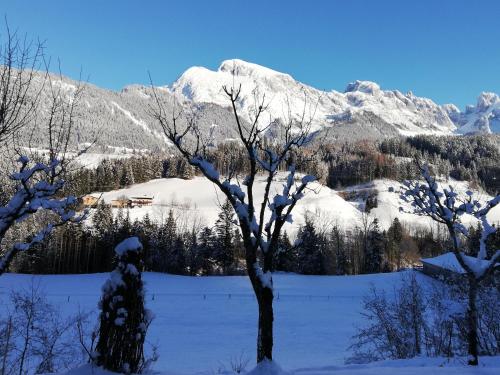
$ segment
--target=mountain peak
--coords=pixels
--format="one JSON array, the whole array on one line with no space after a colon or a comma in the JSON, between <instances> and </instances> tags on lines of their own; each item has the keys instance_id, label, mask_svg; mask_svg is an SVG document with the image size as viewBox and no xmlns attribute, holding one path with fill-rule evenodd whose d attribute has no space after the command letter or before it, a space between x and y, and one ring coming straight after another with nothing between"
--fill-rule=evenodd
<instances>
[{"instance_id":1,"label":"mountain peak","mask_svg":"<svg viewBox=\"0 0 500 375\"><path fill-rule=\"evenodd\" d=\"M266 67L239 59L230 59L222 62L218 70L220 72L224 72L229 73L236 76L259 77L263 77L284 76L292 78L288 74L282 73Z\"/></svg>"},{"instance_id":2,"label":"mountain peak","mask_svg":"<svg viewBox=\"0 0 500 375\"><path fill-rule=\"evenodd\" d=\"M344 92L345 93L354 92L356 91L361 92L372 95L378 92L380 92L380 87L377 83L370 81L355 80L357 81L353 82L352 82L348 84Z\"/></svg>"},{"instance_id":3,"label":"mountain peak","mask_svg":"<svg viewBox=\"0 0 500 375\"><path fill-rule=\"evenodd\" d=\"M222 90L222 86L241 85L241 89L238 102L239 112L243 119L252 121L255 111L255 96L265 94L268 101L266 108L266 116L262 116L260 125L265 126L264 122L276 119L285 119L288 115L294 120L301 121L305 112L313 117L311 123L315 131L334 124L338 127L339 123L349 118L363 118L362 133L371 132L375 134L399 134L408 135L426 133L449 134L454 130L455 126L442 108L430 100L413 96L407 97L397 91L383 91L376 82L358 80L349 84L344 93L320 90L295 80L291 76L257 64L238 59L230 59L222 62L217 70L195 67L189 69L171 86L173 94L184 100L201 103L211 103L224 107L228 107L228 99ZM366 116L373 116L371 121L366 120Z\"/></svg>"},{"instance_id":4,"label":"mountain peak","mask_svg":"<svg viewBox=\"0 0 500 375\"><path fill-rule=\"evenodd\" d=\"M488 92L482 92L479 96L477 102L477 108L482 109L486 109L491 106L499 102L500 102L500 98L496 93Z\"/></svg>"}]
</instances>

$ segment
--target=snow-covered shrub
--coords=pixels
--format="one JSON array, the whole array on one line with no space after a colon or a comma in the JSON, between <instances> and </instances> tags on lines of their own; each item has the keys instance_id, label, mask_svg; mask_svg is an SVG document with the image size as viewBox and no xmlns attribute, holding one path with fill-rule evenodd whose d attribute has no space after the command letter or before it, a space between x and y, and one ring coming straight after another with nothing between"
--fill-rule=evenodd
<instances>
[{"instance_id":1,"label":"snow-covered shrub","mask_svg":"<svg viewBox=\"0 0 500 375\"><path fill-rule=\"evenodd\" d=\"M141 373L147 363L144 356L144 343L147 330L151 320L151 315L144 305L144 292L140 269L142 265L142 245L137 237L130 237L116 246L115 251L117 259L117 264L115 270L111 272L110 277L103 286L103 294L99 305L100 311L100 324L95 359L97 364L110 371L129 373Z\"/></svg>"}]
</instances>

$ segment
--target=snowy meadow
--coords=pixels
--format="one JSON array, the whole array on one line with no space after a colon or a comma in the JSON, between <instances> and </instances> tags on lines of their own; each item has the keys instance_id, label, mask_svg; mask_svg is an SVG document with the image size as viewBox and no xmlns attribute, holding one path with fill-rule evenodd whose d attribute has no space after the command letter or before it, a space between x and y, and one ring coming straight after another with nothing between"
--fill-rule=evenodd
<instances>
[{"instance_id":1,"label":"snowy meadow","mask_svg":"<svg viewBox=\"0 0 500 375\"><path fill-rule=\"evenodd\" d=\"M390 292L399 285L403 277L416 271L405 271L397 273L351 276L308 276L289 274L275 274L274 278L276 295L275 340L276 363L285 371L298 374L372 374L381 372L389 374L419 374L427 366L426 372L433 374L497 374L500 368L498 357L485 358L481 367L475 370L467 369L463 359L425 358L406 360L377 362L365 365L346 365L345 360L353 354L349 348L357 328L365 323L361 315L363 298L371 287ZM155 317L149 330L147 341L158 346L159 359L153 366L153 373L194 374L234 373L233 367L242 363L248 372L254 367L256 303L247 277L191 277L152 273L144 273L146 288L146 305L153 313ZM11 308L8 304L8 297L11 290L29 289L33 283L37 284L48 300L62 310L64 315L71 315L81 311L91 313L90 323L97 323L98 310L97 305L107 274L42 276L7 274L0 278L0 297L2 314ZM437 281L419 273L415 273L420 284L429 286ZM93 373L100 374L99 370L85 367L80 370L73 370L68 374Z\"/></svg>"},{"instance_id":2,"label":"snowy meadow","mask_svg":"<svg viewBox=\"0 0 500 375\"><path fill-rule=\"evenodd\" d=\"M157 370L165 370L182 373L216 372L220 369L231 370L231 362L241 358L249 363L247 370L253 367L256 336L255 324L257 306L247 277L190 277L151 273L143 273L146 284L146 305L155 315L146 340L159 345L159 361L153 366ZM362 298L368 291L371 285L389 290L401 280L400 272L381 275L340 276L307 276L288 274L275 274L276 308L276 361L285 369L296 369L304 367L342 366L349 353L351 337L355 332L355 326L362 323L360 312ZM5 303L10 291L21 288L29 288L32 281L39 283L48 299L62 309L65 314L75 314L79 310L93 312L93 321L97 323L97 306L101 293L101 288L109 274L40 276L8 274L0 278L0 287L3 313L10 307Z\"/></svg>"}]
</instances>

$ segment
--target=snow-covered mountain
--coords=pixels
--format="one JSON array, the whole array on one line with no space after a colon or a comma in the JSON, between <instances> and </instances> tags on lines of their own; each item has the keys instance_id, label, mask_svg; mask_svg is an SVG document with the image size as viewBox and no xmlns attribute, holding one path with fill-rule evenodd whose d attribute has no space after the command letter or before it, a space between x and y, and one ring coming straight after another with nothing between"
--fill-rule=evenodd
<instances>
[{"instance_id":1,"label":"snow-covered mountain","mask_svg":"<svg viewBox=\"0 0 500 375\"><path fill-rule=\"evenodd\" d=\"M170 143L166 138L160 126L152 116L153 94L151 87L136 85L127 86L118 92L101 88L92 84L83 83L84 89L77 110L75 133L77 143L83 144L97 140L98 144L97 150L106 153L129 153L133 151L148 150L156 151L168 149ZM223 125L218 127L215 136L219 139L231 138L236 136L236 130L228 125L234 120L233 114L228 110L216 105L207 103L196 106L196 114L200 127L208 129L215 123ZM77 88L78 83L68 78L52 74L51 79L53 85L56 89L60 88L60 95L71 95ZM31 128L25 128L26 136L19 137L19 141L28 140L31 147L45 148L47 132L42 129L32 134ZM40 107L36 123L43 128L44 117L48 115L51 102L51 97L49 85L45 84L42 94ZM174 100L171 90L159 87L156 94L161 96L167 111L172 111ZM42 73L33 84L43 86Z\"/></svg>"},{"instance_id":2,"label":"snow-covered mountain","mask_svg":"<svg viewBox=\"0 0 500 375\"><path fill-rule=\"evenodd\" d=\"M466 107L465 112L460 112L458 108L452 104L443 106L450 118L458 127L457 132L463 134L479 133L483 134L500 133L500 98L497 94L489 92L484 92L479 95L476 106L471 105Z\"/></svg>"},{"instance_id":3,"label":"snow-covered mountain","mask_svg":"<svg viewBox=\"0 0 500 375\"><path fill-rule=\"evenodd\" d=\"M189 112L195 114L202 130L216 129L213 135L216 141L238 137L228 99L223 90L223 86L241 86L241 93L237 104L242 117L248 121L253 118L256 102L255 98L265 94L267 109L261 120L261 124L278 119L285 121L304 117L305 121L311 119L315 130L328 130L328 138L344 140L378 139L402 135L433 134L440 135L453 134L488 133L500 131L500 100L498 95L493 93L482 93L476 106L470 106L463 112L451 104L441 106L427 98L417 97L411 93L404 94L396 90L383 90L374 82L358 81L348 84L344 92L320 90L302 83L287 74L237 59L224 61L216 71L200 67L189 68L171 85L157 88L157 93L164 98L168 111L173 110L173 104L189 106ZM79 143L89 142L97 137L104 152L120 149L149 150L168 149L169 143L151 114L151 109L155 104L150 86L130 85L118 92L101 88L91 84L84 84L85 88L79 111L77 133ZM53 82L60 87L63 94L74 92L77 83L70 79L53 75ZM44 147L44 131L33 134L29 131L30 146ZM46 85L40 116L46 116L50 98L48 85ZM40 79L34 83L42 85L41 73Z\"/></svg>"},{"instance_id":4,"label":"snow-covered mountain","mask_svg":"<svg viewBox=\"0 0 500 375\"><path fill-rule=\"evenodd\" d=\"M374 133L380 135L449 134L453 132L456 127L446 110L429 99L414 96L411 92L404 94L398 91L384 91L376 83L367 81L358 81L348 84L344 92L332 91L322 91L297 81L289 75L264 67L237 59L223 61L216 72L202 67L193 67L187 70L171 87L172 92L181 100L199 103L209 102L222 106L228 106L228 99L223 90L223 86L241 86L239 105L242 116L248 120L252 120L256 105L255 96L265 94L268 105L267 117L263 117L262 122L275 119L301 119L304 113L307 121L311 117L316 128L330 127L334 133L344 125L349 124L352 136L360 125L367 135Z\"/></svg>"}]
</instances>

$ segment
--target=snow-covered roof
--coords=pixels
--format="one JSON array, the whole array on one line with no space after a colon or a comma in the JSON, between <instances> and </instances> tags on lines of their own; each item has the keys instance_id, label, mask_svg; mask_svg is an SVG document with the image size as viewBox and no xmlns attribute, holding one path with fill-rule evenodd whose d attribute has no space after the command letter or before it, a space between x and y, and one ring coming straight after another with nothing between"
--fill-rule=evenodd
<instances>
[{"instance_id":1,"label":"snow-covered roof","mask_svg":"<svg viewBox=\"0 0 500 375\"><path fill-rule=\"evenodd\" d=\"M466 272L459 263L454 253L452 252L447 252L447 253L431 258L422 258L420 262L429 264L458 273L463 274ZM489 263L487 260L478 260L477 258L465 255L462 256L465 258L467 264L473 264L479 262L480 266L487 267Z\"/></svg>"},{"instance_id":2,"label":"snow-covered roof","mask_svg":"<svg viewBox=\"0 0 500 375\"><path fill-rule=\"evenodd\" d=\"M100 198L102 195L102 193L91 193L86 195L83 197L87 197Z\"/></svg>"}]
</instances>

